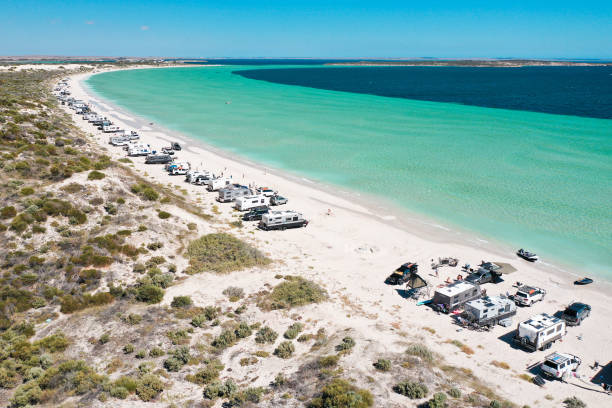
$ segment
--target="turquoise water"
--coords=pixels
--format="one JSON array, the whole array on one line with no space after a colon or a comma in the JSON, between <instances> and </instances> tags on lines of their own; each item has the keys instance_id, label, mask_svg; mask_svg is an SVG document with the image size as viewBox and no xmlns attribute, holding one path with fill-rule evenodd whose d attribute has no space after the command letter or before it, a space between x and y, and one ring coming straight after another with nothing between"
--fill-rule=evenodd
<instances>
[{"instance_id":1,"label":"turquoise water","mask_svg":"<svg viewBox=\"0 0 612 408\"><path fill-rule=\"evenodd\" d=\"M415 212L477 232L483 236L536 251L546 260L554 259L612 278L608 267L612 260L612 120L486 108L447 103L418 101L363 94L322 90L253 80L231 73L240 66L119 71L97 75L88 79L88 85L101 96L139 115L208 143L256 161L314 179L377 195Z\"/></svg>"}]
</instances>

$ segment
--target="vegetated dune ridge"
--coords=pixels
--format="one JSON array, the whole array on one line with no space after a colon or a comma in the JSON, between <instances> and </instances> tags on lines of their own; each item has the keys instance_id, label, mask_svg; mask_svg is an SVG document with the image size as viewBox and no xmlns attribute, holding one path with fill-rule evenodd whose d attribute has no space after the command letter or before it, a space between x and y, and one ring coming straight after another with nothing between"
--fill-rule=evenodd
<instances>
[{"instance_id":1,"label":"vegetated dune ridge","mask_svg":"<svg viewBox=\"0 0 612 408\"><path fill-rule=\"evenodd\" d=\"M453 268L441 269L439 279L429 275L431 258L452 255L473 265L482 259L510 262L520 269L499 285L487 285L489 293L505 292L516 279L548 288L546 301L518 311L520 320L540 311L554 312L573 299L589 300L594 310L592 317L570 331L559 349L579 354L585 363L579 371L589 378L591 361L607 362L610 345L607 295L584 287L578 293L565 278L556 277L514 258L450 242L432 242L382 223L368 209L253 166L223 157L180 138L186 148L176 154L196 167L233 175L237 180L271 186L290 199L288 207L303 212L311 222L308 228L275 232L260 231L251 223L240 223L229 205L215 203L215 194L166 174L160 166L144 166L142 157L126 160L123 150L107 146L108 138L67 109L77 127L47 129L38 137L41 127L56 126L57 106L49 100L47 124L29 125L40 121L40 114L25 119L3 110L19 130L2 123L3 137L20 134L8 143L12 155L3 157L2 209L12 206L1 223L8 228L2 234L7 282L37 294L23 304L4 296L5 329L2 365L2 398L15 406L34 404L58 405L63 401L98 406L186 406L231 404L235 406L322 406L336 390L357 406L417 406L439 392L446 392L448 406L490 406L492 399L504 404L557 407L568 396L576 395L590 406L602 406L610 397L557 381L541 389L523 380L526 367L546 355L515 350L499 338L511 330L498 327L488 334L457 330L451 319L402 298L394 288L383 285L383 279L402 262L419 261L422 275L434 285L459 272ZM138 130L143 140L158 148L178 138L97 100L93 108L127 129ZM73 76L70 88L76 98L92 100L79 83L89 74ZM393 387L404 380L424 384L396 388L418 399L394 393ZM198 271L202 267L219 272ZM35 323L33 328L19 321Z\"/></svg>"}]
</instances>

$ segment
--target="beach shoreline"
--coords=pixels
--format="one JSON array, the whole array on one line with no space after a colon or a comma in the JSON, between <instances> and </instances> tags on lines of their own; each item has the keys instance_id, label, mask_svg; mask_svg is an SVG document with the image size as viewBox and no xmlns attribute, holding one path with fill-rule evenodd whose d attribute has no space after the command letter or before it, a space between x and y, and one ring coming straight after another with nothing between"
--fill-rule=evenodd
<instances>
[{"instance_id":1,"label":"beach shoreline","mask_svg":"<svg viewBox=\"0 0 612 408\"><path fill-rule=\"evenodd\" d=\"M350 189L350 188L307 178L288 169L281 169L257 162L243 156L213 145L192 136L156 123L155 130L161 134L168 135L210 152L224 159L252 169L275 175L287 181L323 191L328 194L337 195L345 200L353 202L365 210L361 212L389 226L401 229L428 241L452 243L459 245L468 245L503 257L515 257L516 248L510 243L473 229L411 210L376 195ZM549 258L535 264L534 267L541 271L555 275L568 282L587 276L594 277L601 285L596 289L608 294L612 294L612 280L593 271L557 258ZM86 93L89 99L112 107L111 109L132 120L131 125L135 128L142 128L151 120L134 114L127 108L115 105L98 94L85 83L89 77L98 73L89 73L79 77L82 90ZM148 67L132 67L126 69L148 69ZM152 68L173 68L173 66ZM179 66L185 68L190 66Z\"/></svg>"},{"instance_id":2,"label":"beach shoreline","mask_svg":"<svg viewBox=\"0 0 612 408\"><path fill-rule=\"evenodd\" d=\"M547 288L547 301L519 310L513 326L536 313L551 312L574 300L588 301L596 312L582 326L566 336L562 347L568 352L579 351L584 362L610 360L609 356L601 356L602 350L612 350L612 343L607 334L611 329L608 317L612 311L608 288L599 281L594 286L577 288L572 285L575 276L554 272L547 265L526 263L507 249L493 250L495 244L481 245L450 238L448 232L439 234L439 240L400 228L397 219L383 219L362 202L348 201L344 195L332 194L325 185L306 181L274 169L234 157L228 153L155 124L150 126L145 118L139 118L92 93L83 83L92 73L72 75L71 88L72 96L92 103L95 109L127 130L137 130L142 139L158 150L171 141L178 140L184 144L184 149L177 153L181 160L192 162L193 166L219 173L232 174L237 182L271 186L290 199L285 208L301 211L310 222L307 228L275 233L260 231L250 224L238 229L228 226L236 214L226 205L218 205L217 221L213 226L220 231L230 231L253 243L276 259L287 263L288 270L320 281L333 292L348 296L364 310L364 316L376 314L375 324L388 328L372 336L390 349L401 339L390 327L396 321L407 327L421 328L423 324L438 333L426 342L443 354L451 364L467 368L498 387L507 398L523 404L533 403L534 397L541 403L536 406L558 406L543 397L548 393L575 394L558 382L549 384L547 389L541 389L524 381L517 381L516 376L546 352L532 354L510 347L500 339L500 334L509 330L498 327L484 338L477 332L458 331L446 315L438 315L401 297L394 288L383 284L385 277L401 264L408 261L420 264L420 274L427 279L433 288L460 273L459 268L442 268L439 276L435 276L429 266L431 260L447 256L458 257L460 264L476 264L483 260L512 263L519 271L505 277L504 282L486 288L492 294L511 292L515 280ZM134 172L150 180L183 190L207 212L215 212L214 194L167 175L161 166L146 166L139 157L132 160ZM108 134L103 134L66 108L78 126L86 132L115 160L125 157L123 149L108 147ZM479 344L478 352L472 357L456 351L444 341L448 338L459 338L467 344ZM579 396L589 403L599 404L606 400L597 393L585 392ZM512 366L512 374L489 365L491 360L507 361ZM341 313L333 317L341 324L354 318ZM333 308L338 304L331 304L329 312L338 312ZM429 226L444 231L443 227ZM196 283L204 278L193 278ZM590 348L583 349L586 341Z\"/></svg>"}]
</instances>

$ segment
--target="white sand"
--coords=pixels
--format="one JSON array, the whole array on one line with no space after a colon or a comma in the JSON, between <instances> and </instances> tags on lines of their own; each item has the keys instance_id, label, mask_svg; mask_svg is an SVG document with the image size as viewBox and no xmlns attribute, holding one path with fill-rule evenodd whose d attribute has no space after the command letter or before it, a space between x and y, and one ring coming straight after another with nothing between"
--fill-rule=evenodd
<instances>
[{"instance_id":1,"label":"white sand","mask_svg":"<svg viewBox=\"0 0 612 408\"><path fill-rule=\"evenodd\" d=\"M235 181L273 187L290 200L284 208L301 211L310 222L307 228L273 232L259 231L252 222L241 229L231 229L237 235L251 242L275 259L283 261L282 273L303 275L324 285L332 295L331 301L315 307L310 318L331 322L334 326L355 328L377 354L401 351L403 342L412 341L412 335L421 336L431 348L444 355L451 364L471 369L477 376L487 381L502 395L514 402L531 406L558 407L563 398L576 395L591 407L609 406L612 399L589 381L595 372L588 367L595 361L605 364L612 359L612 305L607 288L600 284L592 287L574 287L570 276L551 273L549 268L519 260L510 250L500 251L474 238L460 242L452 231L444 234L444 227L439 228L434 240L424 234L431 232L416 220L407 222L418 235L392 225L395 217L381 216L361 205L318 188L314 183L299 183L292 177L223 155L198 143L162 129L119 109L89 93L81 83L91 74L77 74L70 81L72 96L93 103L93 110L106 116L127 130L138 130L142 140L158 150L176 139L185 147L176 155L194 167L233 176ZM383 284L385 277L403 262L418 262L421 275L435 287L448 277L455 278L460 268L441 268L439 278L435 278L430 267L431 260L443 256L459 257L460 264L477 264L482 260L507 262L519 269L501 283L484 285L489 295L512 291L515 280L543 287L549 292L545 300L529 308L519 308L513 328L495 327L491 332L481 333L458 329L449 316L437 314L428 308L402 298L393 287ZM583 363L578 372L589 384L573 378L569 384L551 381L542 389L519 378L518 374L527 373L526 367L542 360L548 352L529 353L512 347L499 338L513 331L518 322L540 312L555 313L572 301L584 301L592 305L593 313L581 326L569 328L567 336L550 350L568 352L581 356ZM144 158L132 158L136 171L153 181L187 190L190 197L200 201L204 211L210 214L216 193L209 193L201 187L187 184L182 176L173 177L164 172L162 166L144 164ZM192 277L168 290L172 295L205 293L214 280L201 275ZM124 150L107 145L109 135L95 129L67 108L76 123L104 147L115 160L126 156ZM247 274L236 274L237 284L249 292L256 291L262 285ZM457 339L473 348L476 353L468 357L453 345L444 342L449 339ZM221 214L217 218L231 222L235 214L228 204L218 204ZM355 370L371 371L371 361L351 361ZM508 362L512 369L504 370L490 365L491 360ZM405 406L406 400L390 396L399 405ZM421 329L425 326L434 329L435 335ZM220 229L230 229L226 224L214 224ZM545 398L547 394L554 396L552 401Z\"/></svg>"}]
</instances>

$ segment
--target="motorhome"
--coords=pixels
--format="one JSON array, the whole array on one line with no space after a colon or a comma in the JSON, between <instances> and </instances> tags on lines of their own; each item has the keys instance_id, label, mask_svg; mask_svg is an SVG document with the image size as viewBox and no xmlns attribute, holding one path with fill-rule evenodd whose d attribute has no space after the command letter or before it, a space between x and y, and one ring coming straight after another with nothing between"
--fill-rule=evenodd
<instances>
[{"instance_id":1,"label":"motorhome","mask_svg":"<svg viewBox=\"0 0 612 408\"><path fill-rule=\"evenodd\" d=\"M261 194L257 195L252 195L240 197L236 197L234 208L240 211L246 211L256 207L265 206L269 205L270 198L266 196Z\"/></svg>"},{"instance_id":2,"label":"motorhome","mask_svg":"<svg viewBox=\"0 0 612 408\"><path fill-rule=\"evenodd\" d=\"M102 131L105 133L113 133L118 132L122 130L119 126L115 125L105 125L107 126L103 126Z\"/></svg>"},{"instance_id":3,"label":"motorhome","mask_svg":"<svg viewBox=\"0 0 612 408\"><path fill-rule=\"evenodd\" d=\"M271 211L266 214L263 214L258 228L265 230L272 230L305 227L309 222L303 218L302 214L294 211Z\"/></svg>"},{"instance_id":4,"label":"motorhome","mask_svg":"<svg viewBox=\"0 0 612 408\"><path fill-rule=\"evenodd\" d=\"M557 317L551 316L546 313L542 313L534 316L523 322L519 323L513 339L514 343L528 350L532 351L549 349L553 343L562 338L567 333L565 321Z\"/></svg>"},{"instance_id":5,"label":"motorhome","mask_svg":"<svg viewBox=\"0 0 612 408\"><path fill-rule=\"evenodd\" d=\"M231 202L236 200L236 198L245 196L252 195L251 189L249 187L237 184L233 184L225 188L220 189L218 192L218 196L216 200L220 202Z\"/></svg>"},{"instance_id":6,"label":"motorhome","mask_svg":"<svg viewBox=\"0 0 612 408\"><path fill-rule=\"evenodd\" d=\"M213 174L211 172L207 171L206 171L191 170L186 174L185 181L192 184L203 184L203 182L212 178L213 178Z\"/></svg>"},{"instance_id":7,"label":"motorhome","mask_svg":"<svg viewBox=\"0 0 612 408\"><path fill-rule=\"evenodd\" d=\"M232 181L231 177L217 177L219 178L214 178L207 181L207 190L210 191L216 191L229 185L233 182Z\"/></svg>"},{"instance_id":8,"label":"motorhome","mask_svg":"<svg viewBox=\"0 0 612 408\"><path fill-rule=\"evenodd\" d=\"M480 285L462 280L460 280L436 290L432 299L432 305L434 309L446 313L452 312L457 309L469 301L479 299L482 295Z\"/></svg>"},{"instance_id":9,"label":"motorhome","mask_svg":"<svg viewBox=\"0 0 612 408\"><path fill-rule=\"evenodd\" d=\"M128 151L128 156L147 156L151 154L151 150L149 146L147 145L139 145L141 146L137 146L131 147Z\"/></svg>"},{"instance_id":10,"label":"motorhome","mask_svg":"<svg viewBox=\"0 0 612 408\"><path fill-rule=\"evenodd\" d=\"M466 302L464 306L464 311L461 316L472 324L481 327L485 326L492 327L496 325L501 321L508 321L507 327L510 323L511 319L516 313L516 304L506 296L498 295L499 296L484 297Z\"/></svg>"}]
</instances>

